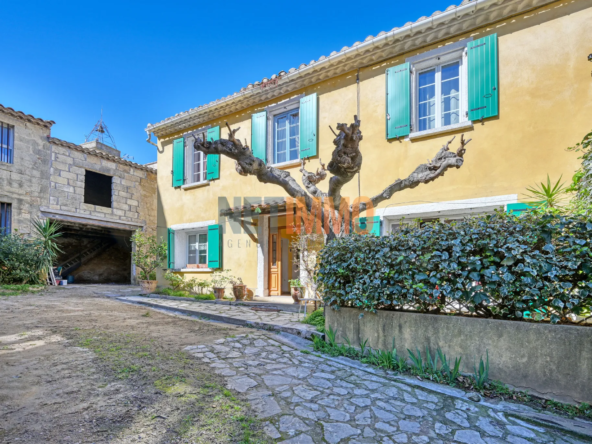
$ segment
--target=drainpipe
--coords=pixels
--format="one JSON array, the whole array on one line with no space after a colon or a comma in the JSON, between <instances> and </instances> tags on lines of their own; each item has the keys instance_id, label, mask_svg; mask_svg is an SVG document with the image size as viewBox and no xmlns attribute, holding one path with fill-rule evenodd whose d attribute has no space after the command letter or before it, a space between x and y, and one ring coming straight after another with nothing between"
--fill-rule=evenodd
<instances>
[{"instance_id":1,"label":"drainpipe","mask_svg":"<svg viewBox=\"0 0 592 444\"><path fill-rule=\"evenodd\" d=\"M148 142L149 143L157 148L158 148L158 145L151 141L151 137L152 133L148 130L146 130L147 136L146 142Z\"/></svg>"}]
</instances>

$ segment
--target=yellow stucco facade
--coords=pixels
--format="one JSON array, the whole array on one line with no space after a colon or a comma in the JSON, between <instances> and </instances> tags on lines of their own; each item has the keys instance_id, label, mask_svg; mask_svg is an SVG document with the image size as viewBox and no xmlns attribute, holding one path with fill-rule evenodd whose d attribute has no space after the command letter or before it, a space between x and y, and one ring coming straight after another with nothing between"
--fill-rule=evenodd
<instances>
[{"instance_id":1,"label":"yellow stucco facade","mask_svg":"<svg viewBox=\"0 0 592 444\"><path fill-rule=\"evenodd\" d=\"M577 0L569 2L556 2L438 42L359 69L359 107L363 140L360 145L364 160L360 176L360 194L372 197L396 179L406 177L420 164L431 158L455 134L457 138L450 147L456 150L459 133L470 139L462 168L451 170L434 182L398 193L378 207L386 215L391 209L426 204L515 195L520 202L526 187L546 179L547 174L556 181L561 175L567 182L578 167L577 153L565 151L590 130L592 122L592 64L586 58L592 51L591 27L592 19L592 1ZM499 115L458 131L416 139L387 140L385 110L385 70L405 62L410 57L468 38L477 39L493 33L498 34L499 88ZM300 94L318 93L318 156L312 159L308 169L317 169L319 158L326 162L330 161L334 136L329 127L341 122L351 123L358 107L358 87L355 69L288 94L182 131L158 135L158 233L166 239L168 226L205 221L218 221L218 198L224 195L233 206L233 198L247 196L286 196L280 187L259 183L255 177L236 174L234 161L222 156L220 162L220 178L200 187L185 189L172 187L172 142L184 134L205 125L220 126L221 138L227 138L226 121L234 128L241 127L235 137L251 142L251 116L271 105ZM223 267L243 279L250 289L263 293L257 242L245 234L234 234L227 228L223 238ZM344 189L342 195L358 197L358 180L352 180ZM187 277L207 278L209 271L182 272ZM286 168L300 182L299 165ZM327 180L319 185L325 191L328 184Z\"/></svg>"}]
</instances>

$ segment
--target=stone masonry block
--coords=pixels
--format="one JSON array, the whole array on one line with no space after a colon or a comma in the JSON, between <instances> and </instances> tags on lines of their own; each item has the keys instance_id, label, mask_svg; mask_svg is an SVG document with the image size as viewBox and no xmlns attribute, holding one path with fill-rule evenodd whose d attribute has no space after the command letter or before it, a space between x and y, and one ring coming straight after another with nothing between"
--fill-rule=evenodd
<instances>
[{"instance_id":1,"label":"stone masonry block","mask_svg":"<svg viewBox=\"0 0 592 444\"><path fill-rule=\"evenodd\" d=\"M60 154L56 154L55 160L62 163L71 164L75 161L74 160L72 157L65 155Z\"/></svg>"},{"instance_id":2,"label":"stone masonry block","mask_svg":"<svg viewBox=\"0 0 592 444\"><path fill-rule=\"evenodd\" d=\"M77 175L73 173L65 171L61 171L60 174L60 176L67 179L71 179L75 180L77 179Z\"/></svg>"}]
</instances>

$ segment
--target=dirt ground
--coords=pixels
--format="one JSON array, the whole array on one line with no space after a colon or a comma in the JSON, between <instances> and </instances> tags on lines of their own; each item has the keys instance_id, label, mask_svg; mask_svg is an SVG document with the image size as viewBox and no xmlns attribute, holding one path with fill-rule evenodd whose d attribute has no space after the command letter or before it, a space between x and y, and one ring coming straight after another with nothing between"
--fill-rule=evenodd
<instances>
[{"instance_id":1,"label":"dirt ground","mask_svg":"<svg viewBox=\"0 0 592 444\"><path fill-rule=\"evenodd\" d=\"M222 385L222 379L182 351L185 346L210 343L221 338L253 331L248 329L172 316L115 301L109 296L124 291L130 294L131 287L92 285L56 288L41 293L0 298L0 443L123 443L264 442L265 438L257 421L253 420L248 406L238 394L229 392Z\"/></svg>"}]
</instances>

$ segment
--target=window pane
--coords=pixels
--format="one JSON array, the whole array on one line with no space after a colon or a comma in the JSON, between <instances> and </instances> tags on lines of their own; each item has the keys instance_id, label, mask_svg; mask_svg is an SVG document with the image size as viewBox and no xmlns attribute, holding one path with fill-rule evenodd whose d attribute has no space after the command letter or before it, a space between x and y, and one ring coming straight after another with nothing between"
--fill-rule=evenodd
<instances>
[{"instance_id":1,"label":"window pane","mask_svg":"<svg viewBox=\"0 0 592 444\"><path fill-rule=\"evenodd\" d=\"M435 127L436 106L435 97L436 90L435 79L436 70L434 69L419 74L418 107L419 127L419 131L430 129Z\"/></svg>"},{"instance_id":2,"label":"window pane","mask_svg":"<svg viewBox=\"0 0 592 444\"><path fill-rule=\"evenodd\" d=\"M436 71L437 70L433 69L432 70L426 71L419 74L419 87L421 88L430 85L435 84L435 77Z\"/></svg>"},{"instance_id":3,"label":"window pane","mask_svg":"<svg viewBox=\"0 0 592 444\"><path fill-rule=\"evenodd\" d=\"M196 235L189 235L188 238L188 264L195 264L197 263L196 250L197 247L196 242Z\"/></svg>"},{"instance_id":4,"label":"window pane","mask_svg":"<svg viewBox=\"0 0 592 444\"><path fill-rule=\"evenodd\" d=\"M200 234L199 237L199 264L206 264L207 262L207 234Z\"/></svg>"},{"instance_id":5,"label":"window pane","mask_svg":"<svg viewBox=\"0 0 592 444\"><path fill-rule=\"evenodd\" d=\"M441 72L442 77L442 81L445 81L451 79L460 77L459 76L459 62L456 62L442 67Z\"/></svg>"},{"instance_id":6,"label":"window pane","mask_svg":"<svg viewBox=\"0 0 592 444\"><path fill-rule=\"evenodd\" d=\"M459 122L459 109L460 105L459 100L460 96L459 91L459 72L460 64L457 62L444 66L441 68L442 81L441 87L442 93L442 126L454 124Z\"/></svg>"}]
</instances>

